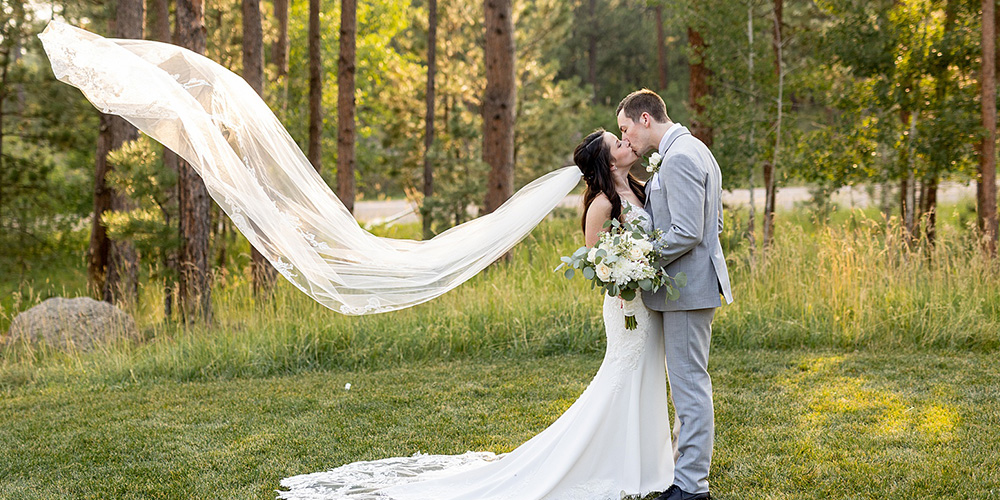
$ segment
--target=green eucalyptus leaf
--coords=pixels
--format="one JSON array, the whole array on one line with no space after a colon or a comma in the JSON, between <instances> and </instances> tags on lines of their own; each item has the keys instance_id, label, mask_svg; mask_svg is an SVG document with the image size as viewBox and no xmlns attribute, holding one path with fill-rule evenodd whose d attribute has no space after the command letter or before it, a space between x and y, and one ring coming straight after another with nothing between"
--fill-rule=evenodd
<instances>
[{"instance_id":1,"label":"green eucalyptus leaf","mask_svg":"<svg viewBox=\"0 0 1000 500\"><path fill-rule=\"evenodd\" d=\"M585 267L583 270L583 274L584 278L588 280L592 280L596 274L594 268L590 267Z\"/></svg>"},{"instance_id":2,"label":"green eucalyptus leaf","mask_svg":"<svg viewBox=\"0 0 1000 500\"><path fill-rule=\"evenodd\" d=\"M678 287L685 287L687 284L687 278L685 273L683 272L678 272L674 278L676 283Z\"/></svg>"},{"instance_id":3,"label":"green eucalyptus leaf","mask_svg":"<svg viewBox=\"0 0 1000 500\"><path fill-rule=\"evenodd\" d=\"M572 268L570 268L566 270L564 276L568 279L572 279L575 274L575 270Z\"/></svg>"}]
</instances>

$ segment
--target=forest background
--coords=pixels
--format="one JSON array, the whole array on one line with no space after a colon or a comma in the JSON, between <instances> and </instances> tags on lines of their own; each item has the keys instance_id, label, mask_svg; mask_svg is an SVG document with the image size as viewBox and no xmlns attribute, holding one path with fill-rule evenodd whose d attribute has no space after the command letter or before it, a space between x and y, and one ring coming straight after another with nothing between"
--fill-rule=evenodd
<instances>
[{"instance_id":1,"label":"forest background","mask_svg":"<svg viewBox=\"0 0 1000 500\"><path fill-rule=\"evenodd\" d=\"M79 245L68 236L89 224L88 283L94 294L114 301L133 294L139 270L167 284L179 280L179 295L210 309L210 272L233 255L226 250L239 238L227 219L203 197L200 217L178 201L198 180L168 154L143 141L107 159L109 151L136 134L91 108L79 92L54 80L36 35L54 17L109 36L144 37L189 45L250 80L325 178L351 209L355 200L407 197L422 208L425 238L500 204L516 187L569 162L573 144L599 125L616 131L614 109L621 97L636 88L651 87L667 100L669 114L709 144L722 165L726 188L765 187L762 214L752 202L740 225L750 246L769 246L778 188L791 183L809 185L820 217L830 209L829 194L843 185L864 185L877 201L885 222L895 215L911 237L934 241L939 187L942 182L979 183L975 217L989 254L996 238L995 143L996 101L995 4L969 1L643 1L618 0L491 2L294 2L151 0L28 2L4 1L0 53L0 181L0 259L7 279L18 281L65 245ZM483 122L495 101L511 112L497 128ZM491 50L490 4L506 22ZM178 270L196 267L199 276L191 278Z\"/></svg>"}]
</instances>

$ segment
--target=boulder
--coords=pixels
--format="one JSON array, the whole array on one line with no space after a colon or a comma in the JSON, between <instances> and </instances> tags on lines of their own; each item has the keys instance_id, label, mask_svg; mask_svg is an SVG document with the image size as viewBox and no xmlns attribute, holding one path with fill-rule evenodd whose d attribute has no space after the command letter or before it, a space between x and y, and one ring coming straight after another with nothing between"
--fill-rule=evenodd
<instances>
[{"instance_id":1,"label":"boulder","mask_svg":"<svg viewBox=\"0 0 1000 500\"><path fill-rule=\"evenodd\" d=\"M48 346L59 349L72 348L78 350L88 350L95 345L128 338L136 338L138 330L132 317L115 306L111 304L84 297L70 299L57 297L48 299L16 316L12 322L6 340L10 342L46 343Z\"/></svg>"}]
</instances>

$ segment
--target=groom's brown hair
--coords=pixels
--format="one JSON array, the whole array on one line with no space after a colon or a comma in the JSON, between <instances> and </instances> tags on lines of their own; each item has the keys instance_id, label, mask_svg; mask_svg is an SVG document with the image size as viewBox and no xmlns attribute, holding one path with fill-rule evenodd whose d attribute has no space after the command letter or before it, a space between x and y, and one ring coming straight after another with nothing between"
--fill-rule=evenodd
<instances>
[{"instance_id":1,"label":"groom's brown hair","mask_svg":"<svg viewBox=\"0 0 1000 500\"><path fill-rule=\"evenodd\" d=\"M620 114L624 109L625 116L634 121L639 121L643 112L647 113L656 121L662 123L669 121L665 104L661 97L653 91L644 88L633 92L626 96L620 103L616 111L616 115Z\"/></svg>"}]
</instances>

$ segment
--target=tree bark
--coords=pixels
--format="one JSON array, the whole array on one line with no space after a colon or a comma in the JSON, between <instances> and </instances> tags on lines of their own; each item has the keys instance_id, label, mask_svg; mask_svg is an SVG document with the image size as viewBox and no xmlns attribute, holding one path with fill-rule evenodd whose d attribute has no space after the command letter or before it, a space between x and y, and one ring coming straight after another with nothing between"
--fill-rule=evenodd
<instances>
[{"instance_id":1,"label":"tree bark","mask_svg":"<svg viewBox=\"0 0 1000 500\"><path fill-rule=\"evenodd\" d=\"M243 31L242 48L243 77L258 94L263 96L263 35L259 0L242 0L242 27ZM251 278L254 295L259 295L270 290L273 285L276 275L275 270L257 248L251 246Z\"/></svg>"},{"instance_id":2,"label":"tree bark","mask_svg":"<svg viewBox=\"0 0 1000 500\"><path fill-rule=\"evenodd\" d=\"M914 159L913 142L915 137L917 114L905 109L900 112L901 123L908 127L907 138L907 143L903 145L899 155L901 169L900 186L900 215L902 220L904 233L904 241L909 245L913 240L916 234L916 180L914 170Z\"/></svg>"},{"instance_id":3,"label":"tree bark","mask_svg":"<svg viewBox=\"0 0 1000 500\"><path fill-rule=\"evenodd\" d=\"M288 41L289 0L274 0L274 15L277 21L278 27L278 35L272 45L272 59L277 71L277 75L280 79L288 75L288 52L289 48Z\"/></svg>"},{"instance_id":4,"label":"tree bark","mask_svg":"<svg viewBox=\"0 0 1000 500\"><path fill-rule=\"evenodd\" d=\"M925 224L924 229L925 237L929 245L934 245L936 237L936 209L937 195L939 180L937 173L933 173L931 176L924 180L921 191L921 208L922 218Z\"/></svg>"},{"instance_id":5,"label":"tree bark","mask_svg":"<svg viewBox=\"0 0 1000 500\"><path fill-rule=\"evenodd\" d=\"M693 112L692 116L691 129L692 134L711 148L713 141L713 130L702 121L705 110L704 102L709 93L708 82L709 73L704 63L704 53L706 46L701 34L689 25L688 30L688 38L692 54L689 64L690 74L689 97L689 104Z\"/></svg>"},{"instance_id":6,"label":"tree bark","mask_svg":"<svg viewBox=\"0 0 1000 500\"><path fill-rule=\"evenodd\" d=\"M212 316L209 259L210 210L211 204L208 193L203 181L186 161L180 159L178 168L179 220L181 240L179 293L183 317L187 321L198 318L204 321L211 321ZM177 0L175 42L201 55L205 52L207 40L204 22L203 0Z\"/></svg>"},{"instance_id":7,"label":"tree bark","mask_svg":"<svg viewBox=\"0 0 1000 500\"><path fill-rule=\"evenodd\" d=\"M490 214L513 194L514 168L514 139L516 92L515 77L515 47L511 0L484 0L485 22L485 64L487 80L483 102L483 159L490 167L485 204L485 212Z\"/></svg>"},{"instance_id":8,"label":"tree bark","mask_svg":"<svg viewBox=\"0 0 1000 500\"><path fill-rule=\"evenodd\" d=\"M778 82L776 106L777 110L774 127L775 131L775 138L771 161L764 164L765 200L763 238L763 248L768 248L773 241L775 228L774 224L776 197L776 169L780 166L781 136L782 131L784 78L783 67L783 35L782 31L783 17L783 0L774 0L772 40L772 46L774 50L775 74Z\"/></svg>"},{"instance_id":9,"label":"tree bark","mask_svg":"<svg viewBox=\"0 0 1000 500\"><path fill-rule=\"evenodd\" d=\"M978 225L983 237L984 249L991 258L996 258L998 230L996 180L996 143L997 137L996 64L996 19L995 0L982 0L982 52L981 61L982 65L980 78L982 127L985 133L978 145L979 155L979 168L977 186Z\"/></svg>"},{"instance_id":10,"label":"tree bark","mask_svg":"<svg viewBox=\"0 0 1000 500\"><path fill-rule=\"evenodd\" d=\"M423 188L424 200L429 200L433 195L433 164L431 160L431 154L434 141L435 78L436 66L437 14L437 0L429 0L428 9L428 44L425 121ZM425 212L422 221L424 239L431 238L432 232L430 214Z\"/></svg>"},{"instance_id":11,"label":"tree bark","mask_svg":"<svg viewBox=\"0 0 1000 500\"><path fill-rule=\"evenodd\" d=\"M243 77L259 95L263 95L263 38L259 0L242 0L242 51Z\"/></svg>"},{"instance_id":12,"label":"tree bark","mask_svg":"<svg viewBox=\"0 0 1000 500\"><path fill-rule=\"evenodd\" d=\"M755 60L753 14L753 5L748 2L748 15L747 20L749 93L751 116L749 127L749 135L748 148L752 151L748 165L749 203L747 230L747 236L751 258L754 258L756 251L756 238L755 171L757 158L756 153L755 135L756 127L755 113L756 107L756 93L754 72Z\"/></svg>"},{"instance_id":13,"label":"tree bark","mask_svg":"<svg viewBox=\"0 0 1000 500\"><path fill-rule=\"evenodd\" d=\"M289 17L289 0L274 0L274 15L277 21L278 29L277 37L271 48L272 52L272 60L275 67L277 80L280 90L279 101L283 116L287 109L289 57L288 29Z\"/></svg>"},{"instance_id":14,"label":"tree bark","mask_svg":"<svg viewBox=\"0 0 1000 500\"><path fill-rule=\"evenodd\" d=\"M171 43L170 16L169 0L149 0L150 3L146 19L147 27L147 31L146 35L152 40L163 42Z\"/></svg>"},{"instance_id":15,"label":"tree bark","mask_svg":"<svg viewBox=\"0 0 1000 500\"><path fill-rule=\"evenodd\" d=\"M657 25L657 52L659 89L662 91L666 89L668 84L668 71L666 55L665 36L663 22L663 5L658 3L654 6L655 17L655 21Z\"/></svg>"},{"instance_id":16,"label":"tree bark","mask_svg":"<svg viewBox=\"0 0 1000 500\"><path fill-rule=\"evenodd\" d=\"M590 35L588 38L588 83L590 83L592 88L592 103L596 104L598 99L598 90L599 84L597 76L597 42L599 37L597 36L599 17L596 0L589 0L587 16L588 31ZM489 38L489 33L486 37Z\"/></svg>"},{"instance_id":17,"label":"tree bark","mask_svg":"<svg viewBox=\"0 0 1000 500\"><path fill-rule=\"evenodd\" d=\"M98 257L104 261L104 267L97 269L100 279L100 295L102 300L113 303L117 303L135 298L137 289L138 256L133 244L127 240L113 241L108 238L103 220L104 211L126 211L132 208L130 200L124 195L107 186L105 176L115 168L107 162L107 154L126 142L138 139L138 130L119 116L102 115L101 133L104 137L99 139L98 173L101 178L96 180L95 184L102 184L103 191L100 202L105 206L98 207L98 196L95 196L95 225L92 234L92 245L98 224L101 226L99 233L105 241L97 242L98 248L106 254ZM144 5L143 0L118 0L114 16L109 21L109 31L117 38L143 39Z\"/></svg>"},{"instance_id":18,"label":"tree bark","mask_svg":"<svg viewBox=\"0 0 1000 500\"><path fill-rule=\"evenodd\" d=\"M317 172L321 171L322 162L321 149L321 138L323 121L321 100L322 96L321 62L320 51L320 24L319 20L320 0L309 0L309 28L308 39L309 61L309 108L310 112L309 125L308 159Z\"/></svg>"},{"instance_id":19,"label":"tree bark","mask_svg":"<svg viewBox=\"0 0 1000 500\"><path fill-rule=\"evenodd\" d=\"M2 179L6 171L5 169L3 151L3 132L4 110L3 104L6 99L8 92L8 71L11 63L9 55L4 52L0 52L3 57L2 71L0 71L0 179ZM0 230L7 231L3 223L3 183L0 181Z\"/></svg>"},{"instance_id":20,"label":"tree bark","mask_svg":"<svg viewBox=\"0 0 1000 500\"><path fill-rule=\"evenodd\" d=\"M103 220L103 214L111 208L111 189L107 186L106 177L108 170L107 155L112 149L111 120L113 115L100 114L95 166L94 183L94 200L90 239L88 253L88 285L92 292L102 296L109 257L110 242Z\"/></svg>"},{"instance_id":21,"label":"tree bark","mask_svg":"<svg viewBox=\"0 0 1000 500\"><path fill-rule=\"evenodd\" d=\"M172 43L169 0L150 0L149 8L146 17L147 29L146 36L153 40L168 43ZM169 277L165 279L163 303L164 317L169 319L172 315L174 300L175 283ZM165 167L177 172L178 168L178 157L168 148L162 147L162 160ZM178 272L177 265L177 254L172 251L165 259L164 265L171 271L170 275L174 275ZM168 194L170 200L176 200L177 194L175 190ZM165 223L169 227L171 223L171 217L165 212Z\"/></svg>"},{"instance_id":22,"label":"tree bark","mask_svg":"<svg viewBox=\"0 0 1000 500\"><path fill-rule=\"evenodd\" d=\"M355 123L356 21L356 0L341 0L340 52L338 62L338 152L337 163L338 197L353 214L355 199L355 140L356 136Z\"/></svg>"}]
</instances>

